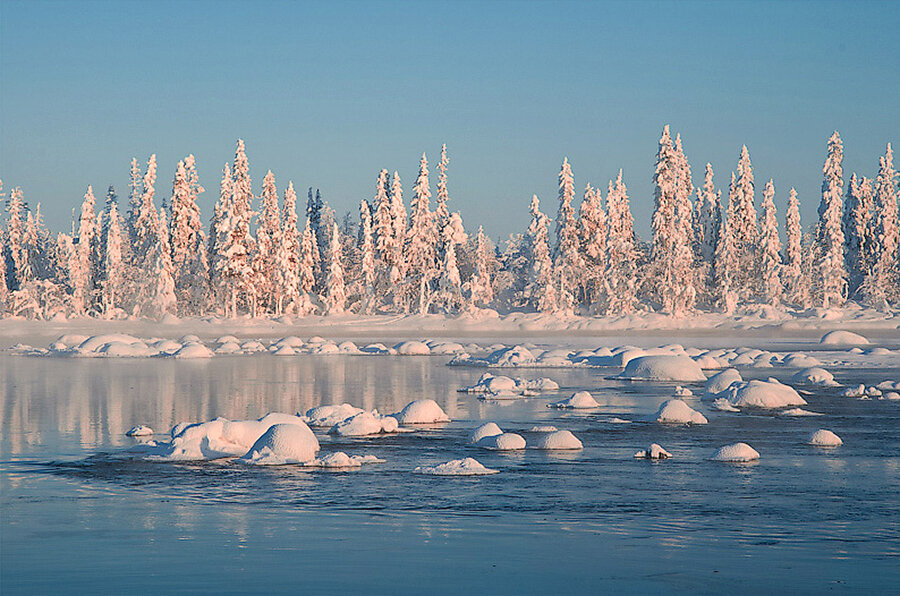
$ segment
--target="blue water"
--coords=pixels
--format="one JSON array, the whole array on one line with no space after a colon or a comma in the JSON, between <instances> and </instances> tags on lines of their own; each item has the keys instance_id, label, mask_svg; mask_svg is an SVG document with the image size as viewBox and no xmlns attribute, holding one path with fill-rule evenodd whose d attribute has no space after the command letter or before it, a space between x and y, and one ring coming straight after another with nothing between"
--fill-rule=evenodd
<instances>
[{"instance_id":1,"label":"blue water","mask_svg":"<svg viewBox=\"0 0 900 596\"><path fill-rule=\"evenodd\" d=\"M686 399L711 419L707 427L663 427L646 420L672 392L672 385L628 384L605 379L602 370L518 370L516 376L550 376L561 384L561 391L509 404L487 403L455 389L473 383L483 371L445 366L445 357L253 356L217 357L207 362L107 360L20 357L0 355L0 423L0 587L3 593L158 591L238 592L315 590L323 593L596 592L819 592L832 589L866 592L896 590L900 573L900 402L839 398L837 389L815 389L807 407L826 416L797 418L711 412L698 397ZM141 422L165 433L174 423L215 418L257 418L270 411L298 412L316 405L345 402L390 413L423 396L437 400L454 422L408 434L372 439L338 439L319 433L323 453L376 454L387 462L348 472L311 471L290 467L249 467L225 461L183 464L145 462L123 455L133 442L123 432ZM526 437L534 424L551 424L573 431L586 445L582 452L562 454L533 451L506 455L465 446L470 429L487 420ZM443 478L411 474L413 467L469 456L502 473L478 478ZM758 463L734 466L706 460L718 446L744 440L762 454ZM588 389L604 407L588 414L553 411L545 405L581 389ZM900 369L830 368L840 382L871 384L900 377ZM844 439L843 447L823 450L802 444L816 428L830 428ZM676 457L662 462L636 461L631 455L651 442L660 443ZM791 370L744 371L744 375L789 378ZM634 421L630 424L610 424L612 416Z\"/></svg>"}]
</instances>

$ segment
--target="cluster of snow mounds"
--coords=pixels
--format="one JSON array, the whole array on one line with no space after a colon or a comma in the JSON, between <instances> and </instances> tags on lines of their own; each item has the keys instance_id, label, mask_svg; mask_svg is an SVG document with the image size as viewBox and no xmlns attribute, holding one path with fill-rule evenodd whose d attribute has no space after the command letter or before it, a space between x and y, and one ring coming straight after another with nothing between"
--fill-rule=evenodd
<instances>
[{"instance_id":1,"label":"cluster of snow mounds","mask_svg":"<svg viewBox=\"0 0 900 596\"><path fill-rule=\"evenodd\" d=\"M433 466L419 466L414 469L414 473L429 475L444 476L464 476L489 475L499 473L499 470L491 469L487 468L473 458L467 458L463 459L453 460Z\"/></svg>"},{"instance_id":2,"label":"cluster of snow mounds","mask_svg":"<svg viewBox=\"0 0 900 596\"><path fill-rule=\"evenodd\" d=\"M656 421L660 423L675 424L684 424L699 425L708 423L707 418L701 413L693 409L685 402L679 399L671 399L662 403L655 417Z\"/></svg>"},{"instance_id":3,"label":"cluster of snow mounds","mask_svg":"<svg viewBox=\"0 0 900 596\"><path fill-rule=\"evenodd\" d=\"M431 399L424 399L420 400L416 400L408 404L398 413L392 416L401 424L430 424L450 422L450 418L447 415L435 401Z\"/></svg>"},{"instance_id":4,"label":"cluster of snow mounds","mask_svg":"<svg viewBox=\"0 0 900 596\"><path fill-rule=\"evenodd\" d=\"M748 444L741 442L724 446L719 449L709 458L714 461L729 462L734 462L738 463L754 461L759 459L760 454Z\"/></svg>"},{"instance_id":5,"label":"cluster of snow mounds","mask_svg":"<svg viewBox=\"0 0 900 596\"><path fill-rule=\"evenodd\" d=\"M667 459L672 457L671 454L659 445L653 442L646 450L639 451L634 454L634 458L657 460Z\"/></svg>"},{"instance_id":6,"label":"cluster of snow mounds","mask_svg":"<svg viewBox=\"0 0 900 596\"><path fill-rule=\"evenodd\" d=\"M852 332L840 330L836 330L825 334L820 340L820 344L827 345L866 345L870 343L868 339L861 335Z\"/></svg>"},{"instance_id":7,"label":"cluster of snow mounds","mask_svg":"<svg viewBox=\"0 0 900 596\"><path fill-rule=\"evenodd\" d=\"M504 433L497 424L490 422L477 427L469 436L468 443L480 448L498 451L511 451L524 449L526 446L526 441L522 436L514 433Z\"/></svg>"},{"instance_id":8,"label":"cluster of snow mounds","mask_svg":"<svg viewBox=\"0 0 900 596\"><path fill-rule=\"evenodd\" d=\"M511 399L535 394L546 391L555 391L559 389L559 385L554 381L546 377L531 379L516 378L488 373L484 373L474 385L460 389L459 392L480 394L493 398L497 398L507 396Z\"/></svg>"},{"instance_id":9,"label":"cluster of snow mounds","mask_svg":"<svg viewBox=\"0 0 900 596\"><path fill-rule=\"evenodd\" d=\"M335 424L328 432L331 434L348 437L357 437L388 434L398 432L399 428L399 424L397 418L390 416L385 416L378 413L376 409L372 411L363 411L349 417L342 421Z\"/></svg>"},{"instance_id":10,"label":"cluster of snow mounds","mask_svg":"<svg viewBox=\"0 0 900 596\"><path fill-rule=\"evenodd\" d=\"M807 443L810 445L824 447L834 447L841 446L843 443L842 439L832 431L825 429L818 429L809 436Z\"/></svg>"},{"instance_id":11,"label":"cluster of snow mounds","mask_svg":"<svg viewBox=\"0 0 900 596\"><path fill-rule=\"evenodd\" d=\"M549 404L547 407L561 409L591 409L600 407L600 405L588 391L581 391L574 394L568 398L560 401Z\"/></svg>"},{"instance_id":12,"label":"cluster of snow mounds","mask_svg":"<svg viewBox=\"0 0 900 596\"><path fill-rule=\"evenodd\" d=\"M834 379L833 375L825 369L817 367L809 367L796 372L792 377L792 381L803 384L824 386L835 387L840 385Z\"/></svg>"},{"instance_id":13,"label":"cluster of snow mounds","mask_svg":"<svg viewBox=\"0 0 900 596\"><path fill-rule=\"evenodd\" d=\"M630 360L622 373L616 376L617 379L640 381L688 382L699 382L707 379L700 366L696 361L685 355L663 355L661 356L641 356Z\"/></svg>"},{"instance_id":14,"label":"cluster of snow mounds","mask_svg":"<svg viewBox=\"0 0 900 596\"><path fill-rule=\"evenodd\" d=\"M807 403L792 387L781 383L776 379L770 377L767 381L757 380L752 380L745 382L737 382L730 385L724 392L726 402L736 408L749 407L753 408L778 409L793 406L801 406Z\"/></svg>"}]
</instances>

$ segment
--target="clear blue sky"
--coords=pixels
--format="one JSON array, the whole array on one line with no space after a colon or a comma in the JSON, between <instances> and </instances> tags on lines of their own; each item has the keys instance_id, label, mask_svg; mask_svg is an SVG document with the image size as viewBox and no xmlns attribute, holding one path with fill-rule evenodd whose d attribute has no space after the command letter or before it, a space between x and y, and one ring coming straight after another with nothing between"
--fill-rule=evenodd
<instances>
[{"instance_id":1,"label":"clear blue sky","mask_svg":"<svg viewBox=\"0 0 900 596\"><path fill-rule=\"evenodd\" d=\"M339 213L355 208L360 198L371 196L379 168L398 169L409 192L422 151L434 162L444 141L449 146L452 208L461 212L468 227L483 225L494 238L525 228L530 195L537 192L547 213L556 213L556 176L564 155L572 162L579 193L587 181L602 186L623 167L639 231L646 236L652 202L651 175L658 136L666 122L681 133L696 183L710 160L724 189L743 142L750 148L758 189L772 176L781 218L790 186L798 188L806 224L815 214L827 137L836 128L845 140L845 170L873 175L886 143L900 141L900 2L373 2L35 1L1 0L0 5L0 174L6 188L21 186L29 203L42 202L49 226L64 231L88 184L101 196L110 182L125 195L130 157L157 154L160 166L157 194L169 194L176 161L193 152L207 192L200 198L205 220L217 195L220 172L239 136L246 141L255 191L270 168L281 189L290 178L300 190L316 185Z\"/></svg>"}]
</instances>

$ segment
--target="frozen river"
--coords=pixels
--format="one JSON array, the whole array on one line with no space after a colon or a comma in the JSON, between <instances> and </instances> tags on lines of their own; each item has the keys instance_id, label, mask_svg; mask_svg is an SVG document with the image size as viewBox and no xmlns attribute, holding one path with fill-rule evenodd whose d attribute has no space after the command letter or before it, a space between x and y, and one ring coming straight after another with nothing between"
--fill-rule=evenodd
<instances>
[{"instance_id":1,"label":"frozen river","mask_svg":"<svg viewBox=\"0 0 900 596\"><path fill-rule=\"evenodd\" d=\"M900 402L839 397L840 388L815 388L805 396L817 418L717 412L701 399L702 384L688 384L696 396L684 399L710 419L703 427L668 426L649 421L661 403L673 396L674 384L608 381L609 369L520 369L508 374L528 378L548 376L560 383L560 390L508 403L482 401L456 389L475 383L482 369L446 366L449 357L267 355L218 356L205 360L34 357L0 354L0 522L0 587L3 593L188 590L205 592L296 591L395 593L673 591L700 592L817 592L832 589L868 592L896 590L900 573ZM195 463L155 463L121 456L135 441L123 433L139 422L164 433L176 423L216 418L255 419L269 412L302 412L316 405L346 403L390 413L417 398L434 398L453 422L381 438L336 438L316 429L323 451L376 455L386 461L353 471L304 470L295 466L251 467L224 460ZM528 431L537 424L569 429L585 443L582 451L555 454L528 449L508 454L467 447L467 434L486 420L531 439ZM412 474L413 468L470 456L501 473L486 477L449 478ZM842 385L900 380L900 366L873 368L858 364L827 366ZM741 440L761 453L759 462L739 465L708 461L717 447ZM589 390L602 407L581 413L548 409L546 405L584 389ZM840 434L845 445L832 450L805 445L807 435L821 427ZM675 457L660 463L631 457L653 442L663 445ZM795 369L742 369L745 378L777 377L787 382Z\"/></svg>"}]
</instances>

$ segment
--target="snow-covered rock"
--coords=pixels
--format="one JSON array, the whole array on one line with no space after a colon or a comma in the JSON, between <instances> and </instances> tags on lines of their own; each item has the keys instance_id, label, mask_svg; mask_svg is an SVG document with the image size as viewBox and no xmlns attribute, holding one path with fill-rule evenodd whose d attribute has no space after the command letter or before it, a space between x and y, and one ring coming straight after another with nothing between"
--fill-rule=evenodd
<instances>
[{"instance_id":1,"label":"snow-covered rock","mask_svg":"<svg viewBox=\"0 0 900 596\"><path fill-rule=\"evenodd\" d=\"M887 400L894 401L900 400L900 393L892 391L884 393L883 398L883 399Z\"/></svg>"},{"instance_id":2,"label":"snow-covered rock","mask_svg":"<svg viewBox=\"0 0 900 596\"><path fill-rule=\"evenodd\" d=\"M475 428L469 436L468 441L469 444L474 444L486 437L491 436L499 435L503 433L500 427L495 422L488 422Z\"/></svg>"},{"instance_id":3,"label":"snow-covered rock","mask_svg":"<svg viewBox=\"0 0 900 596\"><path fill-rule=\"evenodd\" d=\"M319 447L318 441L307 425L301 424L277 424L270 426L239 461L243 463L261 465L280 465L307 462L314 459Z\"/></svg>"},{"instance_id":4,"label":"snow-covered rock","mask_svg":"<svg viewBox=\"0 0 900 596\"><path fill-rule=\"evenodd\" d=\"M424 399L420 400L416 400L408 404L398 413L393 415L400 424L431 424L436 423L449 422L450 419L437 403L431 399Z\"/></svg>"},{"instance_id":5,"label":"snow-covered rock","mask_svg":"<svg viewBox=\"0 0 900 596\"><path fill-rule=\"evenodd\" d=\"M688 388L679 385L675 387L674 393L676 397L689 397L693 396L693 391Z\"/></svg>"},{"instance_id":6,"label":"snow-covered rock","mask_svg":"<svg viewBox=\"0 0 900 596\"><path fill-rule=\"evenodd\" d=\"M410 356L430 355L431 351L426 343L419 341L405 341L394 346L394 348L398 354Z\"/></svg>"},{"instance_id":7,"label":"snow-covered rock","mask_svg":"<svg viewBox=\"0 0 900 596\"><path fill-rule=\"evenodd\" d=\"M826 333L820 340L820 344L827 345L866 345L870 343L864 336L848 331L840 330L836 330Z\"/></svg>"},{"instance_id":8,"label":"snow-covered rock","mask_svg":"<svg viewBox=\"0 0 900 596\"><path fill-rule=\"evenodd\" d=\"M397 432L399 426L396 418L392 416L384 416L373 410L361 412L334 425L328 432L337 436L355 437L377 435Z\"/></svg>"},{"instance_id":9,"label":"snow-covered rock","mask_svg":"<svg viewBox=\"0 0 900 596\"><path fill-rule=\"evenodd\" d=\"M486 436L480 439L475 445L481 448L501 451L520 450L526 448L526 441L521 435L513 433L501 433L501 434Z\"/></svg>"},{"instance_id":10,"label":"snow-covered rock","mask_svg":"<svg viewBox=\"0 0 900 596\"><path fill-rule=\"evenodd\" d=\"M671 458L671 454L659 445L655 443L652 443L647 450L642 450L635 453L633 457L637 458L659 460Z\"/></svg>"},{"instance_id":11,"label":"snow-covered rock","mask_svg":"<svg viewBox=\"0 0 900 596\"><path fill-rule=\"evenodd\" d=\"M817 367L809 367L796 372L792 377L792 381L805 384L825 386L840 386L834 379L833 375L825 369Z\"/></svg>"},{"instance_id":12,"label":"snow-covered rock","mask_svg":"<svg viewBox=\"0 0 900 596\"><path fill-rule=\"evenodd\" d=\"M864 384L861 384L853 387L849 387L841 392L840 396L845 397L856 398L866 396L866 388Z\"/></svg>"},{"instance_id":13,"label":"snow-covered rock","mask_svg":"<svg viewBox=\"0 0 900 596\"><path fill-rule=\"evenodd\" d=\"M214 355L212 351L202 344L192 342L184 345L173 354L173 357L177 359L197 359L210 358Z\"/></svg>"},{"instance_id":14,"label":"snow-covered rock","mask_svg":"<svg viewBox=\"0 0 900 596\"><path fill-rule=\"evenodd\" d=\"M495 367L513 367L533 365L536 361L534 354L526 346L517 345L510 347L503 347L491 353L486 359L487 365Z\"/></svg>"},{"instance_id":15,"label":"snow-covered rock","mask_svg":"<svg viewBox=\"0 0 900 596\"><path fill-rule=\"evenodd\" d=\"M825 447L834 447L842 445L843 442L841 438L832 431L825 429L818 429L809 436L807 443L810 445Z\"/></svg>"},{"instance_id":16,"label":"snow-covered rock","mask_svg":"<svg viewBox=\"0 0 900 596\"><path fill-rule=\"evenodd\" d=\"M500 470L491 469L487 468L473 458L464 458L466 459L453 460L433 466L419 466L414 469L414 473L430 475L447 476L461 476L484 475L496 474Z\"/></svg>"},{"instance_id":17,"label":"snow-covered rock","mask_svg":"<svg viewBox=\"0 0 900 596\"><path fill-rule=\"evenodd\" d=\"M348 403L343 403L336 405L327 405L319 406L309 409L302 418L308 425L316 427L331 427L364 411Z\"/></svg>"},{"instance_id":18,"label":"snow-covered rock","mask_svg":"<svg viewBox=\"0 0 900 596\"><path fill-rule=\"evenodd\" d=\"M748 444L742 442L724 446L720 448L711 456L710 460L725 462L747 462L759 459L760 454Z\"/></svg>"},{"instance_id":19,"label":"snow-covered rock","mask_svg":"<svg viewBox=\"0 0 900 596\"><path fill-rule=\"evenodd\" d=\"M126 436L132 437L136 437L149 436L155 434L152 428L146 425L136 425L126 432Z\"/></svg>"},{"instance_id":20,"label":"snow-covered rock","mask_svg":"<svg viewBox=\"0 0 900 596\"><path fill-rule=\"evenodd\" d=\"M542 450L579 450L583 448L583 443L568 430L559 430L542 435L538 438L532 448Z\"/></svg>"},{"instance_id":21,"label":"snow-covered rock","mask_svg":"<svg viewBox=\"0 0 900 596\"><path fill-rule=\"evenodd\" d=\"M304 467L313 467L329 469L344 469L359 468L362 464L377 463L382 463L386 461L375 456L369 455L360 456L358 455L350 456L343 452L336 452L318 457L308 462L304 463Z\"/></svg>"},{"instance_id":22,"label":"snow-covered rock","mask_svg":"<svg viewBox=\"0 0 900 596\"><path fill-rule=\"evenodd\" d=\"M706 377L699 365L692 359L685 355L656 355L654 356L641 356L630 360L618 378L629 380L693 382L705 381Z\"/></svg>"},{"instance_id":23,"label":"snow-covered rock","mask_svg":"<svg viewBox=\"0 0 900 596\"><path fill-rule=\"evenodd\" d=\"M686 403L679 399L671 399L662 403L656 414L656 421L661 423L684 424L706 424L709 422L703 414L693 409Z\"/></svg>"},{"instance_id":24,"label":"snow-covered rock","mask_svg":"<svg viewBox=\"0 0 900 596\"><path fill-rule=\"evenodd\" d=\"M801 352L797 352L786 355L783 360L783 364L788 367L796 368L809 367L813 367L821 365L821 361L814 357Z\"/></svg>"},{"instance_id":25,"label":"snow-covered rock","mask_svg":"<svg viewBox=\"0 0 900 596\"><path fill-rule=\"evenodd\" d=\"M560 401L549 404L547 407L561 409L588 409L600 407L600 405L592 396L588 391L581 391L574 394L568 398Z\"/></svg>"},{"instance_id":26,"label":"snow-covered rock","mask_svg":"<svg viewBox=\"0 0 900 596\"><path fill-rule=\"evenodd\" d=\"M718 398L713 401L712 406L715 409L719 411L730 412L740 412L740 409L736 407L729 402L727 398Z\"/></svg>"},{"instance_id":27,"label":"snow-covered rock","mask_svg":"<svg viewBox=\"0 0 900 596\"><path fill-rule=\"evenodd\" d=\"M755 380L731 385L725 393L725 397L731 405L740 408L749 407L775 409L793 406L801 406L807 403L792 387L783 384L774 379L770 379L767 381Z\"/></svg>"},{"instance_id":28,"label":"snow-covered rock","mask_svg":"<svg viewBox=\"0 0 900 596\"><path fill-rule=\"evenodd\" d=\"M706 395L717 396L721 394L729 388L732 384L742 382L743 378L737 369L729 368L715 374L708 379L705 385L705 391Z\"/></svg>"}]
</instances>

